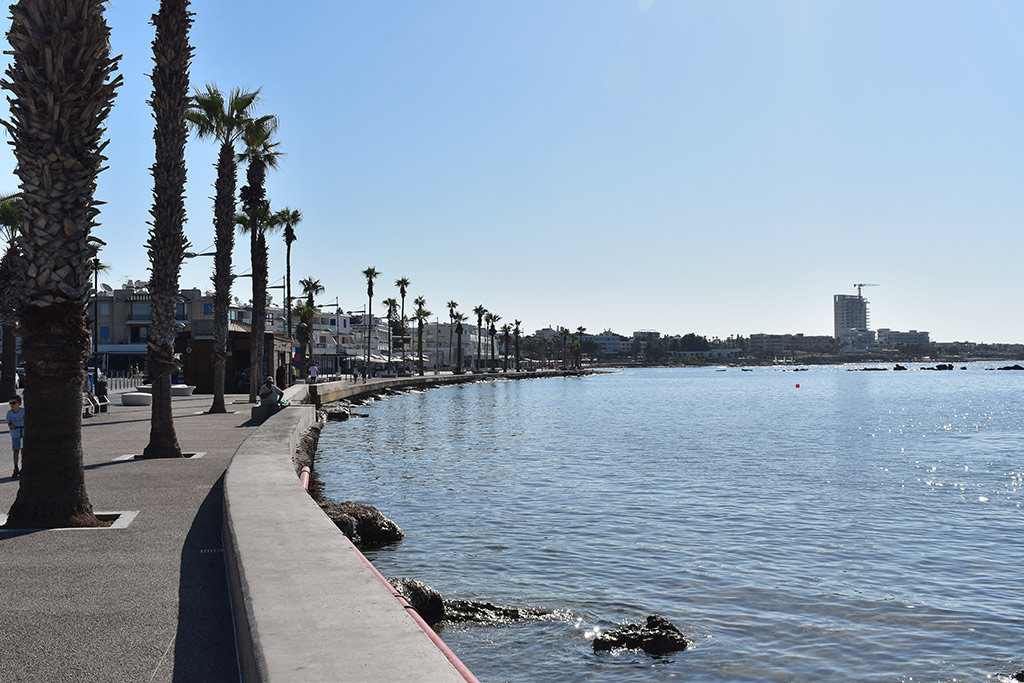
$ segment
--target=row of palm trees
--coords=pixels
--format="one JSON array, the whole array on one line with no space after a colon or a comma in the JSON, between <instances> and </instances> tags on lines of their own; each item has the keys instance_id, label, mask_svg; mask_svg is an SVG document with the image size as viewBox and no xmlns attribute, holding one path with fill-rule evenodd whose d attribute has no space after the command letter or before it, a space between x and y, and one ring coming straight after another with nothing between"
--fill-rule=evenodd
<instances>
[{"instance_id":1,"label":"row of palm trees","mask_svg":"<svg viewBox=\"0 0 1024 683\"><path fill-rule=\"evenodd\" d=\"M0 324L5 325L4 344L14 340L13 324L19 325L26 371L25 404L46 408L26 411L26 465L7 522L13 527L98 526L85 490L81 446L81 388L90 351L90 331L86 311L92 276L101 264L95 254L101 243L90 234L100 210L94 195L97 178L103 167L104 125L123 77L116 74L118 58L112 56L104 0L20 0L11 7L12 22L8 37L13 59L1 86L9 92L11 120L2 122L13 146L20 191L14 200L0 203L0 223L14 241L0 264ZM214 398L210 413L225 412L224 381L234 239L238 166L246 164L246 184L240 189L242 231L249 234L253 276L253 339L250 398L253 402L262 367L267 281L267 232L283 226L288 262L286 303L290 328L290 255L301 213L287 209L272 213L265 193L266 172L278 166L277 117L256 114L260 90L232 89L225 94L213 84L189 97L189 70L193 51L188 36L192 21L188 0L162 0L152 22L155 27L152 105L155 117L152 220L146 244L151 264L150 291L152 299L148 365L153 387L151 430L144 457L181 457L171 415L170 384L173 368L174 310L181 264L190 245L184 234L185 147L188 131L219 143L214 203ZM0 371L0 388L13 386L13 359ZM66 31L70 21L77 31Z\"/></svg>"},{"instance_id":2,"label":"row of palm trees","mask_svg":"<svg viewBox=\"0 0 1024 683\"><path fill-rule=\"evenodd\" d=\"M423 344L422 336L424 328L433 312L426 309L426 299L421 296L414 299L414 310L408 319L405 314L405 301L411 281L403 276L395 281L401 301L389 297L381 302L387 308L388 335L388 364L390 368L394 331L399 331L401 337L408 338L407 322L415 319L417 326L417 368L420 375L424 375ZM472 309L477 318L477 328L490 336L490 359L497 359L496 338L500 329L504 347L503 369L508 370L509 366L510 339L513 343L516 370L520 368L520 358L521 320L514 320L514 326L506 323L499 328L495 326L503 319L500 315L487 310L482 304ZM446 304L450 320L448 365L461 372L463 367L462 348L463 323L468 322L468 316L458 311L459 303L450 299ZM361 271L367 282L367 312L366 359L371 355L371 336L369 331L373 323L372 306L375 280L382 274L374 266ZM474 362L474 371L480 372L482 334L478 334L476 356Z\"/></svg>"}]
</instances>

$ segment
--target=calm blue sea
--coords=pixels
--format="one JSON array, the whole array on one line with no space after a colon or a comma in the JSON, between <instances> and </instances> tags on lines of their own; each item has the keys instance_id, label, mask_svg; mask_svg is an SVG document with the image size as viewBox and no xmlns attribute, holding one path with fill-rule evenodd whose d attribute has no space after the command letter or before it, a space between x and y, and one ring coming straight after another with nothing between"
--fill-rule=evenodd
<instances>
[{"instance_id":1,"label":"calm blue sea","mask_svg":"<svg viewBox=\"0 0 1024 683\"><path fill-rule=\"evenodd\" d=\"M775 369L638 369L587 377L478 383L395 397L357 408L371 417L326 426L316 467L328 498L374 504L403 528L408 537L394 548L367 554L384 575L414 577L453 597L553 610L556 618L502 626L462 625L445 627L441 636L482 681L978 681L1024 667L1024 573L1021 542L1024 520L1024 372L988 371L995 364L975 364L949 372L850 372L847 367L816 367L802 373ZM668 657L592 652L592 634L653 613L667 616L695 642L691 649Z\"/></svg>"}]
</instances>

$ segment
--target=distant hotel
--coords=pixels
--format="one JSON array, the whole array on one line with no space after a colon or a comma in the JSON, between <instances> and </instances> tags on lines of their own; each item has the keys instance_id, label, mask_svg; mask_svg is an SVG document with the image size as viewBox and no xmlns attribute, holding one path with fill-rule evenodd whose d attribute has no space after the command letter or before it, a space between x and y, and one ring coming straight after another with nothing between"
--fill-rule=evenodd
<instances>
[{"instance_id":1,"label":"distant hotel","mask_svg":"<svg viewBox=\"0 0 1024 683\"><path fill-rule=\"evenodd\" d=\"M859 285L857 295L836 294L833 298L834 312L834 336L842 350L864 350L872 348L892 348L898 345L915 345L926 346L930 344L929 333L925 331L910 330L909 332L902 332L884 328L878 330L877 334L869 328L868 300L861 295Z\"/></svg>"}]
</instances>

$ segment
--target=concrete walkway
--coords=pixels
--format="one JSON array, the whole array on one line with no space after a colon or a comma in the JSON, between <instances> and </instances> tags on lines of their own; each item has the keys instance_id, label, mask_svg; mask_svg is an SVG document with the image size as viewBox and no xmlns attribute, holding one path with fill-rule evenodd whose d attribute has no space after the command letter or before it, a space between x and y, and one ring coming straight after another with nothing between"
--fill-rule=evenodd
<instances>
[{"instance_id":1,"label":"concrete walkway","mask_svg":"<svg viewBox=\"0 0 1024 683\"><path fill-rule=\"evenodd\" d=\"M87 493L95 511L138 511L128 528L36 531L25 533L0 532L0 681L84 681L129 682L239 680L221 537L223 473L238 448L256 428L248 426L250 405L230 402L228 415L206 415L212 396L174 398L175 428L183 451L204 453L202 457L184 460L116 461L119 456L141 452L149 440L150 407L122 407L114 394L109 411L82 422ZM0 513L6 515L17 493L17 480L0 477ZM1 474L10 473L10 443L4 442ZM244 396L230 396L227 401L244 400Z\"/></svg>"}]
</instances>

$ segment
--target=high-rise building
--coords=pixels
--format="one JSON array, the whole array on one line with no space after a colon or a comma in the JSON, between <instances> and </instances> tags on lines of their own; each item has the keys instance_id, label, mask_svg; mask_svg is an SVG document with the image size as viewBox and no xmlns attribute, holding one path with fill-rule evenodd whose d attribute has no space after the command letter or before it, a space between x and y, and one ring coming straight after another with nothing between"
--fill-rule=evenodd
<instances>
[{"instance_id":1,"label":"high-rise building","mask_svg":"<svg viewBox=\"0 0 1024 683\"><path fill-rule=\"evenodd\" d=\"M834 332L837 340L850 335L853 331L865 333L868 329L868 301L860 295L835 294L834 299Z\"/></svg>"}]
</instances>

